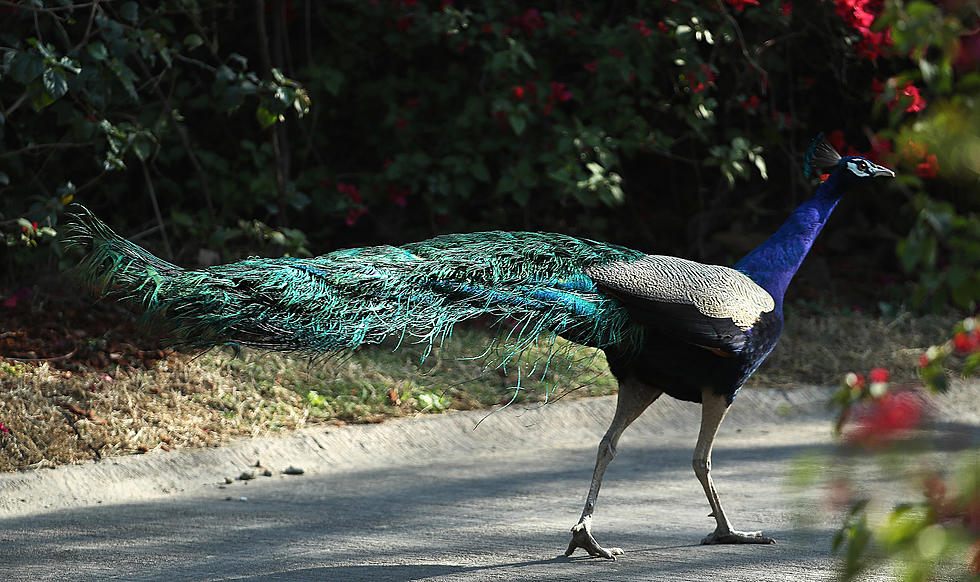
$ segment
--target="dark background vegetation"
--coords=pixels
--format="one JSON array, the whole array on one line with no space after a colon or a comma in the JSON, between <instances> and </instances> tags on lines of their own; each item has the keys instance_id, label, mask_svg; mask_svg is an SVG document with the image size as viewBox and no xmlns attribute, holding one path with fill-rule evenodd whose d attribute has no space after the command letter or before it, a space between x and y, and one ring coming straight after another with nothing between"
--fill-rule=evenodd
<instances>
[{"instance_id":1,"label":"dark background vegetation","mask_svg":"<svg viewBox=\"0 0 980 582\"><path fill-rule=\"evenodd\" d=\"M56 243L68 204L82 202L122 233L181 265L209 264L249 255L318 254L340 247L407 242L444 232L492 229L558 231L728 265L775 230L790 210L811 195L818 180L803 178L802 161L810 139L823 130L844 153L863 153L898 170L899 179L856 192L844 199L791 293L798 299L876 310L903 308L975 310L980 291L978 59L980 55L977 4L965 1L841 0L817 2L754 0L518 3L417 0L77 2L0 2L0 228L6 243L0 252L0 294L8 300L72 263Z\"/></svg>"}]
</instances>

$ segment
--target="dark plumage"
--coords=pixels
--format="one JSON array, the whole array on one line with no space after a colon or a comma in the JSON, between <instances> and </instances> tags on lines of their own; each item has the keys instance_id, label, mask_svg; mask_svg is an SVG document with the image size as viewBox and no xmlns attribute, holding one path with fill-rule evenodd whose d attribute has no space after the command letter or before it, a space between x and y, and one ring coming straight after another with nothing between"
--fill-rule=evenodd
<instances>
[{"instance_id":1,"label":"dark plumage","mask_svg":"<svg viewBox=\"0 0 980 582\"><path fill-rule=\"evenodd\" d=\"M604 350L620 386L616 414L600 445L591 488L566 554L581 546L591 555L611 558L622 550L602 548L591 535L592 516L604 472L624 429L663 393L684 400L703 403L701 428L694 456L694 469L710 503L717 527L702 543L771 543L763 534L734 531L722 509L709 472L711 448L717 429L741 386L773 349L781 332L785 289L843 193L861 180L894 173L860 157L841 157L820 137L808 151L806 169L831 173L812 198L798 207L775 234L731 268L638 252L617 246L555 234L494 232L444 236L400 247L385 246L343 250L312 259L251 259L204 269L186 270L161 260L118 236L83 208L72 224L72 241L87 250L80 269L104 292L139 304L149 319L169 325L177 343L205 346L234 344L277 350L320 352L348 349L394 336L434 343L447 339L456 323L479 316L494 316L501 328L499 365L517 358L539 337L560 335L575 342Z\"/></svg>"}]
</instances>

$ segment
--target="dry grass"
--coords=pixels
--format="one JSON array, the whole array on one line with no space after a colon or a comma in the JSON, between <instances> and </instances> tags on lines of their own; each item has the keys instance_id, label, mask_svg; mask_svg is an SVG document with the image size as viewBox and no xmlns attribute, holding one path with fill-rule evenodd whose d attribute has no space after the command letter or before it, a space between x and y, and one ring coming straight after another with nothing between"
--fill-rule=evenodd
<instances>
[{"instance_id":1,"label":"dry grass","mask_svg":"<svg viewBox=\"0 0 980 582\"><path fill-rule=\"evenodd\" d=\"M511 400L518 378L495 371L483 372L480 362L453 356L479 354L486 340L478 331L461 331L453 339L453 354L433 353L419 370L420 348L412 346L395 351L384 347L360 351L345 357L312 362L295 357L247 352L238 359L217 351L195 357L174 352L148 369L118 367L102 372L73 372L51 369L47 364L27 365L0 360L0 419L11 433L0 432L0 471L73 463L106 456L143 453L155 449L214 446L235 437L271 434L315 423L378 422L386 418L454 408L496 407ZM884 365L898 382L914 380L917 355L929 345L945 340L956 316L877 318L854 313L790 316L780 345L751 381L751 386L791 386L797 384L837 384L844 372ZM517 393L518 403L562 396L581 397L615 392L615 384L601 355L581 363L574 379L550 377L549 386L558 386L556 394L523 390Z\"/></svg>"}]
</instances>

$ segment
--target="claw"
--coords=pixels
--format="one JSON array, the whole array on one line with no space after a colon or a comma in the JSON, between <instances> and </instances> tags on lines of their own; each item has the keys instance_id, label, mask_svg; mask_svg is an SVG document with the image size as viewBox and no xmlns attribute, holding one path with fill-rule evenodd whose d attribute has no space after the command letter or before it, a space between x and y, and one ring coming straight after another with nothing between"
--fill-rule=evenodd
<instances>
[{"instance_id":1,"label":"claw","mask_svg":"<svg viewBox=\"0 0 980 582\"><path fill-rule=\"evenodd\" d=\"M742 532L736 531L720 532L717 530L702 539L701 544L772 544L776 543L774 539L764 535L761 531L753 532Z\"/></svg>"},{"instance_id":2,"label":"claw","mask_svg":"<svg viewBox=\"0 0 980 582\"><path fill-rule=\"evenodd\" d=\"M602 557L607 559L614 560L616 555L623 555L624 551L620 548L614 547L606 549L599 545L591 533L588 522L580 522L571 528L572 538L565 552L565 556L569 556L579 547L583 548L590 556L597 557Z\"/></svg>"}]
</instances>

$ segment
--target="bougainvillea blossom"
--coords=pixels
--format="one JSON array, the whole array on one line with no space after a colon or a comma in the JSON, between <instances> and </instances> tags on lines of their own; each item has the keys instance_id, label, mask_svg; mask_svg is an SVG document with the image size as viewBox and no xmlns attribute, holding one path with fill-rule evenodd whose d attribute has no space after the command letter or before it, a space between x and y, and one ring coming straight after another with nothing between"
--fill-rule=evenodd
<instances>
[{"instance_id":1,"label":"bougainvillea blossom","mask_svg":"<svg viewBox=\"0 0 980 582\"><path fill-rule=\"evenodd\" d=\"M759 0L725 0L727 4L731 6L738 12L742 12L746 6L751 5L759 5Z\"/></svg>"}]
</instances>

